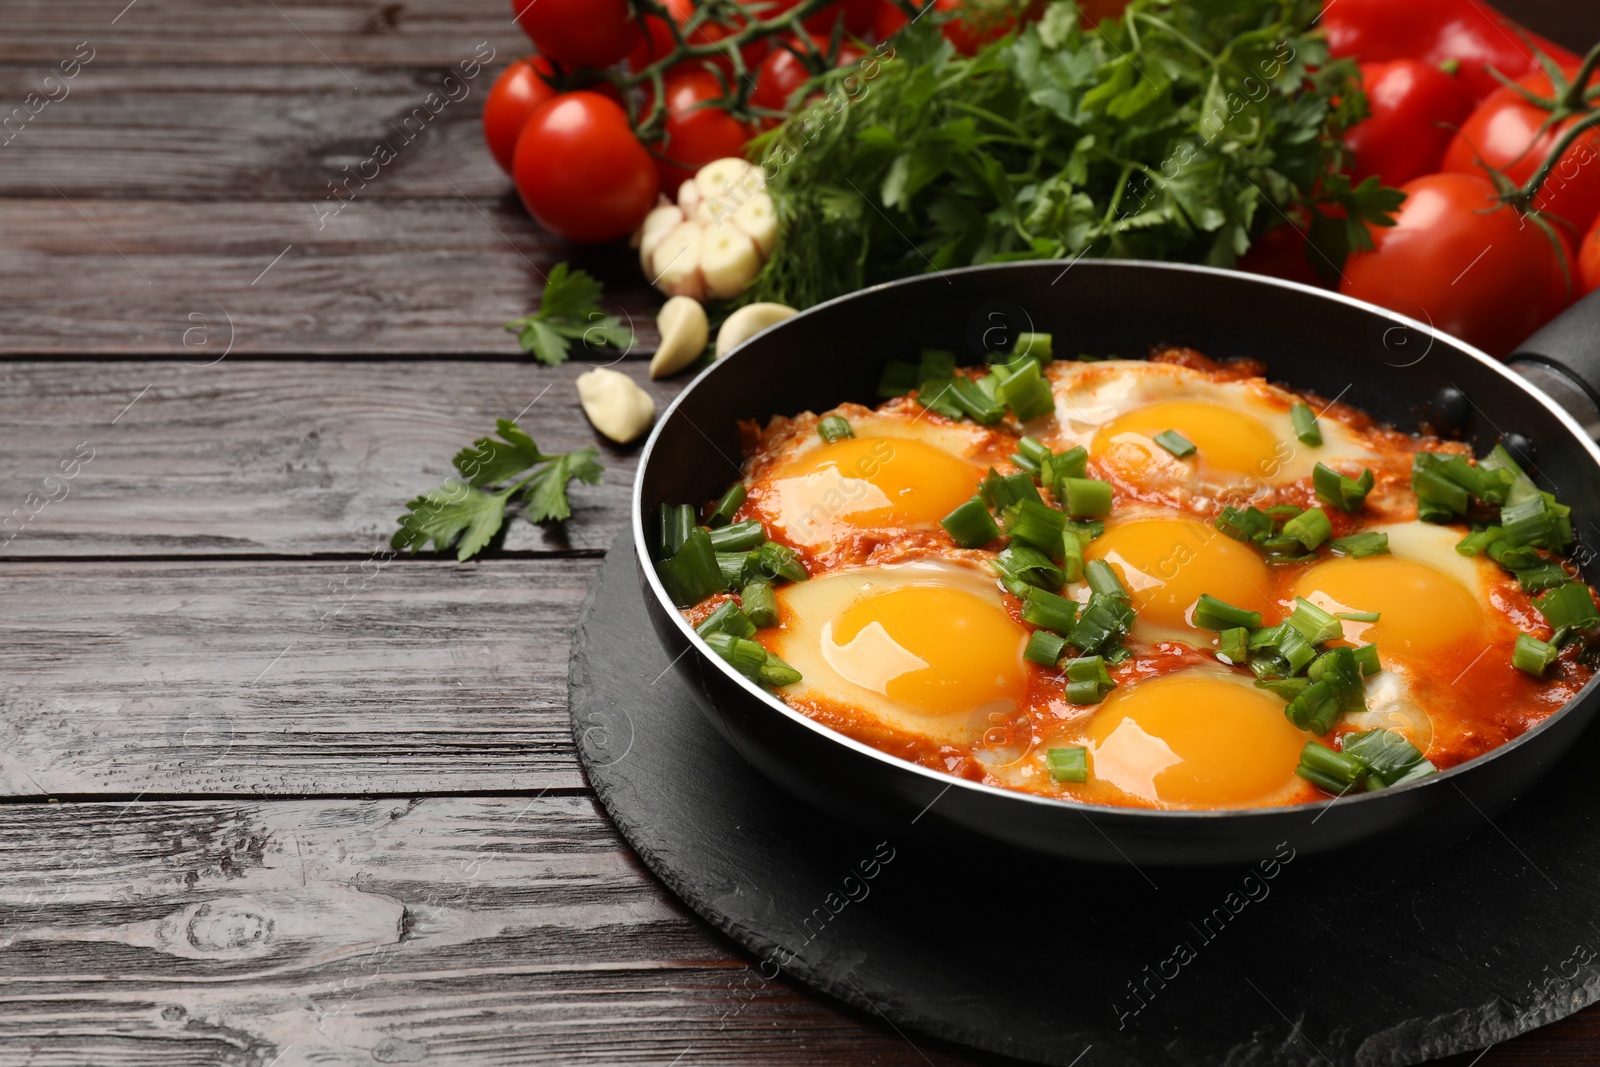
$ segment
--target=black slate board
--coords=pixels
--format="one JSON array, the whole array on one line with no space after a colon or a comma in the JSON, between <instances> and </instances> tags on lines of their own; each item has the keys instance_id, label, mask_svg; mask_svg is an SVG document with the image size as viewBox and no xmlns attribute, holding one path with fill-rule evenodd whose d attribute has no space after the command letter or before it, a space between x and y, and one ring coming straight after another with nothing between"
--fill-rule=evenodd
<instances>
[{"instance_id":1,"label":"black slate board","mask_svg":"<svg viewBox=\"0 0 1600 1067\"><path fill-rule=\"evenodd\" d=\"M1600 739L1592 732L1543 785L1464 841L1409 859L1347 852L1323 859L1295 855L1290 841L1260 866L1193 872L1070 864L986 849L979 843L939 836L932 820L883 834L831 822L761 779L714 731L656 643L637 584L633 549L624 540L613 548L582 612L571 664L573 730L588 777L624 837L673 893L756 957L735 984L736 1000L753 996L778 971L903 1027L1039 1063L1093 1067L1207 1065L1411 1064L1487 1046L1580 1010L1600 997L1600 786L1593 772Z\"/></svg>"}]
</instances>

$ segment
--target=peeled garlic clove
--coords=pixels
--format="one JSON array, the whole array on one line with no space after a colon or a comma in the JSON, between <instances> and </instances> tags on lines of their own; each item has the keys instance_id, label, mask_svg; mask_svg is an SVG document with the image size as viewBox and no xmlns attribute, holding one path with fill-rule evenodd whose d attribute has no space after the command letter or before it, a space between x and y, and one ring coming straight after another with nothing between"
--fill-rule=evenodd
<instances>
[{"instance_id":1,"label":"peeled garlic clove","mask_svg":"<svg viewBox=\"0 0 1600 1067\"><path fill-rule=\"evenodd\" d=\"M732 215L733 211L729 206L719 200L702 199L696 205L692 215L691 220L705 228L715 228Z\"/></svg>"},{"instance_id":2,"label":"peeled garlic clove","mask_svg":"<svg viewBox=\"0 0 1600 1067\"><path fill-rule=\"evenodd\" d=\"M778 241L778 228L774 203L766 193L759 193L743 204L732 216L732 223L753 240L763 259L770 258Z\"/></svg>"},{"instance_id":3,"label":"peeled garlic clove","mask_svg":"<svg viewBox=\"0 0 1600 1067\"><path fill-rule=\"evenodd\" d=\"M683 182L679 188L677 196L678 205L686 216L691 215L702 197L701 191L693 178Z\"/></svg>"},{"instance_id":4,"label":"peeled garlic clove","mask_svg":"<svg viewBox=\"0 0 1600 1067\"><path fill-rule=\"evenodd\" d=\"M719 359L760 332L798 313L794 308L774 303L754 303L746 306L731 314L719 331L716 341L715 356Z\"/></svg>"},{"instance_id":5,"label":"peeled garlic clove","mask_svg":"<svg viewBox=\"0 0 1600 1067\"><path fill-rule=\"evenodd\" d=\"M652 256L649 270L654 286L670 296L686 296L699 300L705 295L705 283L701 273L701 248L704 230L698 224L686 221L673 228L657 245Z\"/></svg>"},{"instance_id":6,"label":"peeled garlic clove","mask_svg":"<svg viewBox=\"0 0 1600 1067\"><path fill-rule=\"evenodd\" d=\"M745 160L734 157L726 157L704 165L696 174L694 181L700 195L704 199L742 200L755 190L748 188L749 174L755 169Z\"/></svg>"},{"instance_id":7,"label":"peeled garlic clove","mask_svg":"<svg viewBox=\"0 0 1600 1067\"><path fill-rule=\"evenodd\" d=\"M741 294L760 270L761 261L755 245L751 238L736 227L730 225L703 230L699 264L707 293L713 297L727 299Z\"/></svg>"},{"instance_id":8,"label":"peeled garlic clove","mask_svg":"<svg viewBox=\"0 0 1600 1067\"><path fill-rule=\"evenodd\" d=\"M646 217L637 234L642 268L649 273L653 254L662 240L673 229L685 220L683 212L678 206L671 204L664 204L652 210Z\"/></svg>"},{"instance_id":9,"label":"peeled garlic clove","mask_svg":"<svg viewBox=\"0 0 1600 1067\"><path fill-rule=\"evenodd\" d=\"M597 430L616 443L623 444L633 441L649 428L655 416L655 404L651 397L625 374L609 369L597 368L580 375L576 381L581 405L586 415Z\"/></svg>"},{"instance_id":10,"label":"peeled garlic clove","mask_svg":"<svg viewBox=\"0 0 1600 1067\"><path fill-rule=\"evenodd\" d=\"M660 341L650 363L649 372L651 378L656 379L675 373L694 362L704 350L709 338L708 317L702 305L696 300L683 296L675 296L666 301L657 317L657 322Z\"/></svg>"}]
</instances>

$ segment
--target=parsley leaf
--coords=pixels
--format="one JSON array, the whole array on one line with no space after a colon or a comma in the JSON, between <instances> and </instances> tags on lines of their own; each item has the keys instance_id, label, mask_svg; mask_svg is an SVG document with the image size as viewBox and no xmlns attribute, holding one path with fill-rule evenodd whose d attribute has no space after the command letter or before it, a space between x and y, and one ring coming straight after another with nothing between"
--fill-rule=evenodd
<instances>
[{"instance_id":1,"label":"parsley leaf","mask_svg":"<svg viewBox=\"0 0 1600 1067\"><path fill-rule=\"evenodd\" d=\"M528 520L538 523L566 520L572 514L567 488L574 479L590 485L600 484L604 472L594 446L563 454L543 454L532 438L512 420L497 420L497 437L483 437L455 455L453 462L460 475L407 503L408 513L400 517L390 545L397 550L423 551L431 541L435 550L445 550L455 544L458 560L464 561L481 552L504 526L508 504L516 497L523 502ZM516 480L530 470L534 473Z\"/></svg>"},{"instance_id":2,"label":"parsley leaf","mask_svg":"<svg viewBox=\"0 0 1600 1067\"><path fill-rule=\"evenodd\" d=\"M531 315L506 323L505 329L518 335L520 347L548 366L557 366L567 361L573 341L581 341L586 347L626 349L634 343L634 335L617 316L607 314L597 305L602 292L601 283L583 270L572 270L565 262L552 269L547 278L539 309Z\"/></svg>"}]
</instances>

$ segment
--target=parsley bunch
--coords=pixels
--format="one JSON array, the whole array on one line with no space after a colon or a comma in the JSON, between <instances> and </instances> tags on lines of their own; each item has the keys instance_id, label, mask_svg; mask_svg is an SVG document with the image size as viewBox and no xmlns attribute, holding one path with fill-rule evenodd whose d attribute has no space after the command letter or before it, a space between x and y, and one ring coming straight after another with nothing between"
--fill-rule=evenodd
<instances>
[{"instance_id":1,"label":"parsley bunch","mask_svg":"<svg viewBox=\"0 0 1600 1067\"><path fill-rule=\"evenodd\" d=\"M592 485L600 483L603 473L594 446L563 454L543 454L530 436L511 420L501 419L496 421L499 438L485 437L459 452L452 461L460 475L410 502L390 543L393 549L419 551L431 540L436 550L445 550L458 541L457 558L464 561L480 552L504 525L508 502L518 496L530 521L540 523L565 520L572 514L567 489L573 479Z\"/></svg>"},{"instance_id":2,"label":"parsley bunch","mask_svg":"<svg viewBox=\"0 0 1600 1067\"><path fill-rule=\"evenodd\" d=\"M607 314L597 305L602 292L602 284L584 270L571 270L567 263L560 263L548 274L538 310L531 315L506 323L505 329L517 334L520 347L548 366L558 366L568 359L572 341L581 341L590 348L614 347L623 350L632 345L635 336L616 316Z\"/></svg>"},{"instance_id":3,"label":"parsley bunch","mask_svg":"<svg viewBox=\"0 0 1600 1067\"><path fill-rule=\"evenodd\" d=\"M1123 17L1084 30L1075 5L1057 0L1039 21L967 58L956 55L929 18L895 37L896 55L823 78L824 101L780 126L763 145L765 170L785 237L746 299L805 307L871 284L932 270L1019 259L1114 257L1233 265L1258 236L1292 218L1311 227L1323 270L1335 270L1351 246L1370 246L1366 223L1384 225L1404 197L1371 179L1355 187L1342 175L1344 130L1363 116L1365 104L1350 61L1333 62L1314 26L1318 0L1132 0Z\"/></svg>"}]
</instances>

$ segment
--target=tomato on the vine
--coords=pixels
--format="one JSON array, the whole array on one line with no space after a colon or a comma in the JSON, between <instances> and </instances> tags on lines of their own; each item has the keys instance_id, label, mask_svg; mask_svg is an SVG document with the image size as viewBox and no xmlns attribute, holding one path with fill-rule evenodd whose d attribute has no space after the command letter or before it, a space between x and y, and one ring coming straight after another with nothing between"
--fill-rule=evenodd
<instances>
[{"instance_id":1,"label":"tomato on the vine","mask_svg":"<svg viewBox=\"0 0 1600 1067\"><path fill-rule=\"evenodd\" d=\"M1346 263L1340 292L1410 315L1502 358L1561 311L1572 297L1563 262L1569 254L1564 242L1500 202L1491 181L1478 175L1445 173L1422 177L1402 187L1407 197L1392 227L1373 227L1374 250L1354 253Z\"/></svg>"},{"instance_id":2,"label":"tomato on the vine","mask_svg":"<svg viewBox=\"0 0 1600 1067\"><path fill-rule=\"evenodd\" d=\"M1584 240L1579 255L1579 289L1584 293L1600 290L1600 219L1595 225Z\"/></svg>"},{"instance_id":3,"label":"tomato on the vine","mask_svg":"<svg viewBox=\"0 0 1600 1067\"><path fill-rule=\"evenodd\" d=\"M1417 60L1405 59L1359 65L1370 111L1370 116L1348 131L1344 139L1354 155L1350 174L1358 181L1375 174L1386 186L1397 187L1422 175L1437 172L1456 130L1473 110L1473 99L1457 78L1438 67Z\"/></svg>"},{"instance_id":4,"label":"tomato on the vine","mask_svg":"<svg viewBox=\"0 0 1600 1067\"><path fill-rule=\"evenodd\" d=\"M807 30L829 36L837 24L842 21L847 34L858 37L864 36L871 30L878 15L879 0L837 0L802 21ZM766 17L771 18L797 7L804 0L777 0L766 13Z\"/></svg>"},{"instance_id":5,"label":"tomato on the vine","mask_svg":"<svg viewBox=\"0 0 1600 1067\"><path fill-rule=\"evenodd\" d=\"M714 103L725 95L722 83L714 73L703 67L672 71L665 79L665 138L656 148L661 187L674 192L681 183L693 177L700 167L717 159L742 156L754 130Z\"/></svg>"},{"instance_id":6,"label":"tomato on the vine","mask_svg":"<svg viewBox=\"0 0 1600 1067\"><path fill-rule=\"evenodd\" d=\"M696 0L664 0L664 4L688 44L692 46L714 45L737 32L739 25L703 19L690 31L683 30L697 14ZM647 16L645 20L645 37L628 56L629 67L637 72L664 56L668 55L676 48L676 38L666 21L656 16ZM746 69L753 72L768 54L770 44L763 38L746 45L739 51ZM724 53L687 63L672 69L693 68L709 63L729 74L734 72L732 60Z\"/></svg>"},{"instance_id":7,"label":"tomato on the vine","mask_svg":"<svg viewBox=\"0 0 1600 1067\"><path fill-rule=\"evenodd\" d=\"M1515 88L1506 86L1487 97L1470 116L1448 148L1443 164L1443 170L1465 173L1483 173L1483 167L1501 171L1519 186L1529 181L1545 161L1563 132L1581 120L1581 116L1573 116L1552 129L1545 127L1552 113L1527 98ZM1600 131L1591 131L1568 149L1541 188L1533 206L1570 224L1574 241L1586 233L1600 212ZM1517 86L1547 100L1555 93L1549 76L1542 73L1519 79ZM1569 78L1577 68L1567 68Z\"/></svg>"},{"instance_id":8,"label":"tomato on the vine","mask_svg":"<svg viewBox=\"0 0 1600 1067\"><path fill-rule=\"evenodd\" d=\"M757 85L751 96L751 103L760 108L776 111L789 111L792 95L812 77L812 73L796 51L802 47L794 38L777 45L763 62L757 75ZM849 44L842 44L835 59L836 66L843 67L852 65L864 58L861 50ZM810 42L819 54L826 55L831 43L829 38L810 34ZM768 128L779 120L769 118L762 121Z\"/></svg>"},{"instance_id":9,"label":"tomato on the vine","mask_svg":"<svg viewBox=\"0 0 1600 1067\"><path fill-rule=\"evenodd\" d=\"M542 54L561 65L604 68L626 57L640 38L638 23L627 0L511 0L511 8L518 23Z\"/></svg>"},{"instance_id":10,"label":"tomato on the vine","mask_svg":"<svg viewBox=\"0 0 1600 1067\"><path fill-rule=\"evenodd\" d=\"M486 142L496 162L509 175L512 171L516 143L528 119L538 107L558 94L544 79L552 72L544 57L535 57L532 61L521 59L514 60L496 80L487 97L483 113L483 126Z\"/></svg>"},{"instance_id":11,"label":"tomato on the vine","mask_svg":"<svg viewBox=\"0 0 1600 1067\"><path fill-rule=\"evenodd\" d=\"M959 54L971 55L1016 29L1020 21L1032 21L1041 16L1044 6L1044 0L1030 4L1018 17L1016 0L935 0L934 10L951 16L942 24L942 32Z\"/></svg>"},{"instance_id":12,"label":"tomato on the vine","mask_svg":"<svg viewBox=\"0 0 1600 1067\"><path fill-rule=\"evenodd\" d=\"M528 120L517 143L513 171L516 187L530 214L548 230L573 241L597 244L633 233L654 205L660 186L655 162L636 136L622 107L599 93L580 91L560 95L541 106Z\"/></svg>"},{"instance_id":13,"label":"tomato on the vine","mask_svg":"<svg viewBox=\"0 0 1600 1067\"><path fill-rule=\"evenodd\" d=\"M1299 211L1296 218L1275 227L1254 240L1248 250L1237 262L1236 269L1245 272L1315 286L1322 286L1323 282L1308 260L1308 219Z\"/></svg>"}]
</instances>

